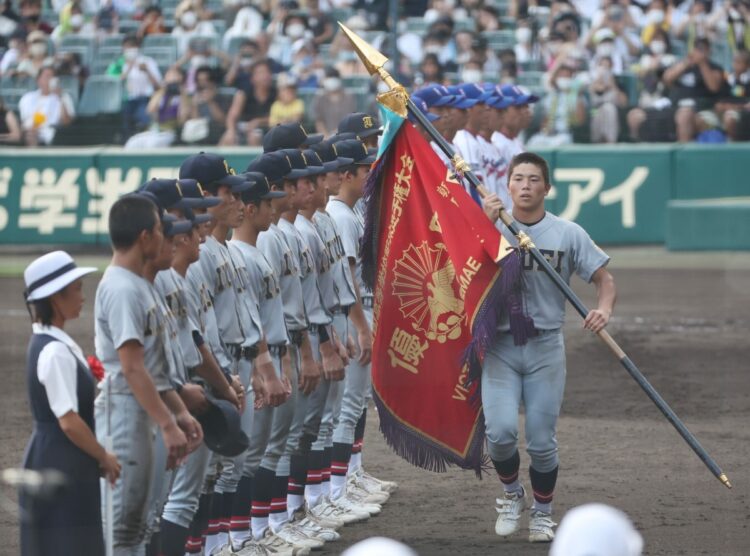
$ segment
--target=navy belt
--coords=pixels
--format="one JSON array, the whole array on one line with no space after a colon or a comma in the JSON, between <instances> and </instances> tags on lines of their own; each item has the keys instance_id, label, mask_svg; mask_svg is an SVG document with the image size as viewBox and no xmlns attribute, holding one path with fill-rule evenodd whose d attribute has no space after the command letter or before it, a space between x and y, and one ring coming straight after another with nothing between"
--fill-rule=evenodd
<instances>
[{"instance_id":1,"label":"navy belt","mask_svg":"<svg viewBox=\"0 0 750 556\"><path fill-rule=\"evenodd\" d=\"M331 313L336 314L343 314L347 317L350 311L351 305L344 306L338 305L336 305L331 309Z\"/></svg>"},{"instance_id":2,"label":"navy belt","mask_svg":"<svg viewBox=\"0 0 750 556\"><path fill-rule=\"evenodd\" d=\"M257 343L251 346L240 346L240 352L239 358L243 359L247 361L251 362L257 357L259 350L258 344Z\"/></svg>"},{"instance_id":3,"label":"navy belt","mask_svg":"<svg viewBox=\"0 0 750 556\"><path fill-rule=\"evenodd\" d=\"M289 330L288 335L291 343L298 347L301 346L303 339L303 330Z\"/></svg>"},{"instance_id":4,"label":"navy belt","mask_svg":"<svg viewBox=\"0 0 750 556\"><path fill-rule=\"evenodd\" d=\"M374 302L373 297L363 297L362 299L362 303L363 307L368 308L373 308L374 304Z\"/></svg>"}]
</instances>

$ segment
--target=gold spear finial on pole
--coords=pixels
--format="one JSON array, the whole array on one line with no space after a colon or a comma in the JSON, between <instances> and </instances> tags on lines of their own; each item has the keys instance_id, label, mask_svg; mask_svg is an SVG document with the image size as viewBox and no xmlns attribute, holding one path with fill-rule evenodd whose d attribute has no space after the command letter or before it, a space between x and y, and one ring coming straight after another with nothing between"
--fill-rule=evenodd
<instances>
[{"instance_id":1,"label":"gold spear finial on pole","mask_svg":"<svg viewBox=\"0 0 750 556\"><path fill-rule=\"evenodd\" d=\"M367 70L372 75L378 74L389 87L389 91L377 95L377 100L389 109L403 118L407 118L406 102L408 98L408 94L403 86L396 81L384 67L389 59L342 23L338 22L339 26L351 43L355 51Z\"/></svg>"}]
</instances>

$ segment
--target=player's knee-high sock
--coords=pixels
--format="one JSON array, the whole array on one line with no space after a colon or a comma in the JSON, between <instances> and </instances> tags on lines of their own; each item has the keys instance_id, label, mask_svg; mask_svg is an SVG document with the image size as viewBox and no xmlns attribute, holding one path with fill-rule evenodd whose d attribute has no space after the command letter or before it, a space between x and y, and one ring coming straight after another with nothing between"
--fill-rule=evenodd
<instances>
[{"instance_id":1,"label":"player's knee-high sock","mask_svg":"<svg viewBox=\"0 0 750 556\"><path fill-rule=\"evenodd\" d=\"M201 552L208 531L209 518L211 506L212 493L203 493L200 497L197 511L193 518L185 545L185 554L197 554Z\"/></svg>"},{"instance_id":2,"label":"player's knee-high sock","mask_svg":"<svg viewBox=\"0 0 750 556\"><path fill-rule=\"evenodd\" d=\"M222 522L222 517L224 510L224 493L214 492L212 496L210 510L208 528L205 541L205 553L210 554L221 546L220 541L220 537Z\"/></svg>"},{"instance_id":3,"label":"player's knee-high sock","mask_svg":"<svg viewBox=\"0 0 750 556\"><path fill-rule=\"evenodd\" d=\"M289 477L276 475L273 481L269 520L269 525L274 532L278 530L282 525L288 521L287 506L287 494Z\"/></svg>"},{"instance_id":4,"label":"player's knee-high sock","mask_svg":"<svg viewBox=\"0 0 750 556\"><path fill-rule=\"evenodd\" d=\"M256 540L260 540L264 535L268 527L273 485L275 475L273 471L260 467L256 473L253 481L251 515L251 527L253 535Z\"/></svg>"},{"instance_id":5,"label":"player's knee-high sock","mask_svg":"<svg viewBox=\"0 0 750 556\"><path fill-rule=\"evenodd\" d=\"M331 476L332 452L332 447L325 447L323 453L321 480L321 494L330 498L331 496L331 486L330 482Z\"/></svg>"},{"instance_id":6,"label":"player's knee-high sock","mask_svg":"<svg viewBox=\"0 0 750 556\"><path fill-rule=\"evenodd\" d=\"M218 537L218 546L221 547L227 545L229 541L230 522L232 513L233 506L234 492L226 492L222 494L222 502L221 519Z\"/></svg>"},{"instance_id":7,"label":"player's knee-high sock","mask_svg":"<svg viewBox=\"0 0 750 556\"><path fill-rule=\"evenodd\" d=\"M355 428L355 438L352 447L352 453L349 465L349 472L351 473L355 472L362 467L362 452L365 428L367 412L367 408L364 408L361 416Z\"/></svg>"},{"instance_id":8,"label":"player's knee-high sock","mask_svg":"<svg viewBox=\"0 0 750 556\"><path fill-rule=\"evenodd\" d=\"M529 472L533 491L534 501L532 509L538 510L546 513L551 514L552 510L552 502L554 490L556 483L559 467L556 467L552 470L548 472L540 472L529 466Z\"/></svg>"},{"instance_id":9,"label":"player's knee-high sock","mask_svg":"<svg viewBox=\"0 0 750 556\"><path fill-rule=\"evenodd\" d=\"M178 525L162 518L160 522L160 532L161 556L183 556L186 550L186 543L190 529Z\"/></svg>"},{"instance_id":10,"label":"player's knee-high sock","mask_svg":"<svg viewBox=\"0 0 750 556\"><path fill-rule=\"evenodd\" d=\"M502 461L493 461L497 474L503 485L504 491L509 494L520 492L523 490L519 480L520 456L517 450L509 459Z\"/></svg>"},{"instance_id":11,"label":"player's knee-high sock","mask_svg":"<svg viewBox=\"0 0 750 556\"><path fill-rule=\"evenodd\" d=\"M250 526L250 514L252 499L252 477L242 476L239 481L237 490L233 497L229 534L232 547L238 551L242 546L242 543L251 537Z\"/></svg>"},{"instance_id":12,"label":"player's knee-high sock","mask_svg":"<svg viewBox=\"0 0 750 556\"><path fill-rule=\"evenodd\" d=\"M305 454L296 454L291 456L290 461L290 474L288 482L287 501L287 511L291 519L296 510L300 509L304 504L305 483L307 477L309 453Z\"/></svg>"},{"instance_id":13,"label":"player's knee-high sock","mask_svg":"<svg viewBox=\"0 0 750 556\"><path fill-rule=\"evenodd\" d=\"M351 455L352 448L352 444L334 443L332 449L331 472L331 499L336 499L344 495L346 491L346 476Z\"/></svg>"},{"instance_id":14,"label":"player's knee-high sock","mask_svg":"<svg viewBox=\"0 0 750 556\"><path fill-rule=\"evenodd\" d=\"M308 455L308 461L306 481L304 492L305 500L310 508L314 507L318 502L322 494L322 490L321 483L322 483L324 450L313 450Z\"/></svg>"}]
</instances>

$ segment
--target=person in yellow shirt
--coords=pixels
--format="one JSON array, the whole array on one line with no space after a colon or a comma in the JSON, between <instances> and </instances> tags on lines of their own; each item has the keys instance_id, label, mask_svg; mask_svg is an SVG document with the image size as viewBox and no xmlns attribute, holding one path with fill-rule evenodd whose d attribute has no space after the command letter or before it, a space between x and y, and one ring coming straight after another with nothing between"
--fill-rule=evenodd
<instances>
[{"instance_id":1,"label":"person in yellow shirt","mask_svg":"<svg viewBox=\"0 0 750 556\"><path fill-rule=\"evenodd\" d=\"M297 86L296 79L292 76L288 74L280 74L277 81L278 93L277 99L271 106L269 118L269 126L272 127L278 124L301 122L303 119L305 110L304 103L297 96Z\"/></svg>"}]
</instances>

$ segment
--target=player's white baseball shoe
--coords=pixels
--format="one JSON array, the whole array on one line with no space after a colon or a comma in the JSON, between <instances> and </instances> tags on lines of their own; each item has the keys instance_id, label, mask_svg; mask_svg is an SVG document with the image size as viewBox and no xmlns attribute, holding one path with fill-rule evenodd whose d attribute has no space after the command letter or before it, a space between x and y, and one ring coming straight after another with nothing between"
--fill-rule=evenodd
<instances>
[{"instance_id":1,"label":"player's white baseball shoe","mask_svg":"<svg viewBox=\"0 0 750 556\"><path fill-rule=\"evenodd\" d=\"M352 493L367 503L377 504L381 505L388 501L390 495L379 490L375 491L371 491L365 488L354 480L348 482L347 487L347 493Z\"/></svg>"},{"instance_id":2,"label":"player's white baseball shoe","mask_svg":"<svg viewBox=\"0 0 750 556\"><path fill-rule=\"evenodd\" d=\"M278 536L296 547L303 547L312 550L320 549L325 543L324 541L310 537L301 530L297 523L287 522L276 531L273 532Z\"/></svg>"},{"instance_id":3,"label":"player's white baseball shoe","mask_svg":"<svg viewBox=\"0 0 750 556\"><path fill-rule=\"evenodd\" d=\"M324 499L311 509L311 513L317 517L327 519L331 518L340 520L345 524L350 524L366 520L370 518L370 514L364 510L346 509L334 504L329 499Z\"/></svg>"},{"instance_id":4,"label":"player's white baseball shoe","mask_svg":"<svg viewBox=\"0 0 750 556\"><path fill-rule=\"evenodd\" d=\"M382 491L386 492L391 493L395 492L398 488L398 484L393 481L388 481L379 479L371 475L362 469L360 468L357 472L363 480L369 483L377 485Z\"/></svg>"},{"instance_id":5,"label":"player's white baseball shoe","mask_svg":"<svg viewBox=\"0 0 750 556\"><path fill-rule=\"evenodd\" d=\"M263 547L269 555L278 556L306 556L310 554L310 549L305 547L296 547L282 538L276 535L268 528L263 538L259 541L259 545Z\"/></svg>"},{"instance_id":6,"label":"player's white baseball shoe","mask_svg":"<svg viewBox=\"0 0 750 556\"><path fill-rule=\"evenodd\" d=\"M519 522L526 505L524 491L522 490L518 493L506 493L504 498L500 498L496 499L498 516L495 526L495 531L498 536L507 536L516 532L521 527Z\"/></svg>"},{"instance_id":7,"label":"player's white baseball shoe","mask_svg":"<svg viewBox=\"0 0 750 556\"><path fill-rule=\"evenodd\" d=\"M324 542L333 542L340 539L339 533L333 529L323 527L316 522L314 518L305 516L299 521L296 524L301 532L311 538L320 540Z\"/></svg>"},{"instance_id":8,"label":"player's white baseball shoe","mask_svg":"<svg viewBox=\"0 0 750 556\"><path fill-rule=\"evenodd\" d=\"M269 552L258 542L252 539L247 541L243 544L242 548L238 550L233 550L232 554L236 556L268 556Z\"/></svg>"},{"instance_id":9,"label":"player's white baseball shoe","mask_svg":"<svg viewBox=\"0 0 750 556\"><path fill-rule=\"evenodd\" d=\"M330 529L337 530L344 526L344 521L334 515L335 511L333 507L326 503L324 508L322 508L317 515L306 503L305 505L305 516L313 519L316 523L322 527ZM319 507L322 504L318 504Z\"/></svg>"},{"instance_id":10,"label":"player's white baseball shoe","mask_svg":"<svg viewBox=\"0 0 750 556\"><path fill-rule=\"evenodd\" d=\"M350 496L348 492L345 495L331 501L331 503L349 512L352 512L358 514L367 513L368 516L373 516L379 514L382 508L376 504L366 504Z\"/></svg>"},{"instance_id":11,"label":"player's white baseball shoe","mask_svg":"<svg viewBox=\"0 0 750 556\"><path fill-rule=\"evenodd\" d=\"M533 543L546 543L551 542L554 538L554 528L557 524L551 519L551 515L547 513L532 509L530 516L529 527L529 541Z\"/></svg>"}]
</instances>

